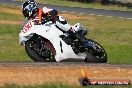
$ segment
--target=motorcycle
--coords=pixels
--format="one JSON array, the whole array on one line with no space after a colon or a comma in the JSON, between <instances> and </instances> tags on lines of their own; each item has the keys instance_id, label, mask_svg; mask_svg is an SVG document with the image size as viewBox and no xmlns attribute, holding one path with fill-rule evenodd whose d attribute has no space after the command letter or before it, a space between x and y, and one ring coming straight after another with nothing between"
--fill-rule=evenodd
<instances>
[{"instance_id":1,"label":"motorcycle","mask_svg":"<svg viewBox=\"0 0 132 88\"><path fill-rule=\"evenodd\" d=\"M46 22L42 25L38 24L38 19L34 19L29 21L24 24L20 33L19 34L19 42L20 44L25 46L25 50L28 55L33 61L40 62L56 62L71 61L77 60L82 61L93 63L106 63L107 61L107 55L103 47L99 44L91 39L87 39L86 37L81 35L82 31L80 31L74 35L77 37L75 38L67 33L63 33L60 29L60 28L56 26L57 25L50 21ZM73 43L75 47L78 51L78 53L74 53L76 52L74 51L72 45Z\"/></svg>"}]
</instances>

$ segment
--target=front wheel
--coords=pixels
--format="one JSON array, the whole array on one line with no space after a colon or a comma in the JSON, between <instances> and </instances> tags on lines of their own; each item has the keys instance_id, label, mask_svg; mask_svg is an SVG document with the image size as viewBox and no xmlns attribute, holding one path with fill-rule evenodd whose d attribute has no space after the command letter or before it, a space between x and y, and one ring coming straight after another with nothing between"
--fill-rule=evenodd
<instances>
[{"instance_id":1,"label":"front wheel","mask_svg":"<svg viewBox=\"0 0 132 88\"><path fill-rule=\"evenodd\" d=\"M85 51L87 56L85 60L85 62L98 63L106 63L107 61L107 53L106 52L102 46L96 42L90 39L86 39L84 44L85 46Z\"/></svg>"}]
</instances>

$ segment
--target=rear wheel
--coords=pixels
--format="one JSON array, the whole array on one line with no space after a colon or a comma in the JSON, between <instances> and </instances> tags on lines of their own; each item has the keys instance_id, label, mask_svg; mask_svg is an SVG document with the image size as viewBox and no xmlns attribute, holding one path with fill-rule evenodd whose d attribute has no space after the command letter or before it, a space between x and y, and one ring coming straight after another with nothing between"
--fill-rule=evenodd
<instances>
[{"instance_id":1,"label":"rear wheel","mask_svg":"<svg viewBox=\"0 0 132 88\"><path fill-rule=\"evenodd\" d=\"M106 63L107 61L107 55L104 49L101 45L94 41L90 39L87 39L86 41L88 46L85 48L87 56L85 60L85 62L99 63Z\"/></svg>"},{"instance_id":2,"label":"rear wheel","mask_svg":"<svg viewBox=\"0 0 132 88\"><path fill-rule=\"evenodd\" d=\"M31 39L25 42L25 50L29 57L31 57L31 59L37 62L55 62L55 55L56 53L54 48L52 44L49 40L45 39L40 36L36 35L34 35Z\"/></svg>"}]
</instances>

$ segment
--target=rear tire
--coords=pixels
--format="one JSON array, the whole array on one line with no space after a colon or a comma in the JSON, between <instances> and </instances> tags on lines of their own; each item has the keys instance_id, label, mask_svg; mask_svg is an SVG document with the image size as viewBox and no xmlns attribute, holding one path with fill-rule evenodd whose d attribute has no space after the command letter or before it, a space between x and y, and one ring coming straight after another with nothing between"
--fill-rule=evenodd
<instances>
[{"instance_id":1,"label":"rear tire","mask_svg":"<svg viewBox=\"0 0 132 88\"><path fill-rule=\"evenodd\" d=\"M40 44L44 47L46 48L43 48L42 52L43 51L45 54L45 51L47 56L43 56L37 52L36 48L35 50L33 46L35 45L38 46L36 43L36 42L40 42L41 41L36 41L37 39L36 38L38 38L38 34L37 37L35 36L37 35L34 36L29 40L25 42L25 50L29 57L31 57L32 60L36 62L55 62L56 60L55 59L55 55L56 53L54 48L52 44L51 42L50 44L50 41L46 39L42 38L43 44L44 45Z\"/></svg>"}]
</instances>

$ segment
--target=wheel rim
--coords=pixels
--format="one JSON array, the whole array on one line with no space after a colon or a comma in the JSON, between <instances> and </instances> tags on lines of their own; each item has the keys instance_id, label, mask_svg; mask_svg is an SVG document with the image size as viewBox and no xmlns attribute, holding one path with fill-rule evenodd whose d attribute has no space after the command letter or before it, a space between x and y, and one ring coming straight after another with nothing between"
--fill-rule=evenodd
<instances>
[{"instance_id":1,"label":"wheel rim","mask_svg":"<svg viewBox=\"0 0 132 88\"><path fill-rule=\"evenodd\" d=\"M96 44L96 48L95 55L97 58L104 58L105 56L105 52L100 46Z\"/></svg>"},{"instance_id":2,"label":"wheel rim","mask_svg":"<svg viewBox=\"0 0 132 88\"><path fill-rule=\"evenodd\" d=\"M49 47L47 47L45 43L43 42L45 41L38 41L40 42L36 41L30 41L30 46L31 50L39 55L43 60L47 62L52 61L54 60L54 56L52 52L50 51Z\"/></svg>"},{"instance_id":3,"label":"wheel rim","mask_svg":"<svg viewBox=\"0 0 132 88\"><path fill-rule=\"evenodd\" d=\"M90 48L90 53L98 58L102 59L103 58L106 56L104 49L99 45L94 43L93 41L95 48L94 46L91 50Z\"/></svg>"},{"instance_id":4,"label":"wheel rim","mask_svg":"<svg viewBox=\"0 0 132 88\"><path fill-rule=\"evenodd\" d=\"M87 40L88 44L88 46L86 46L86 51L87 51L94 56L100 59L102 59L106 57L106 54L104 49L102 48L104 47L100 47L102 46L97 43L91 40Z\"/></svg>"}]
</instances>

